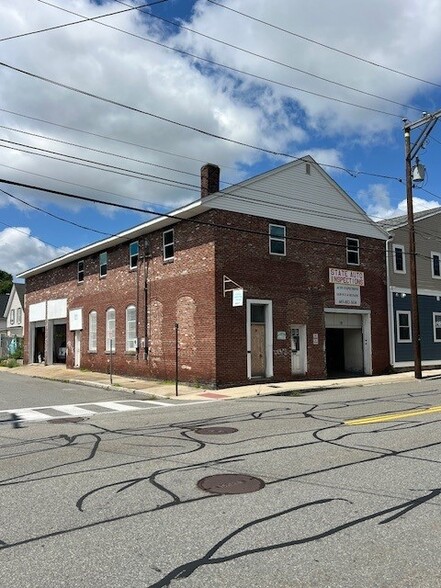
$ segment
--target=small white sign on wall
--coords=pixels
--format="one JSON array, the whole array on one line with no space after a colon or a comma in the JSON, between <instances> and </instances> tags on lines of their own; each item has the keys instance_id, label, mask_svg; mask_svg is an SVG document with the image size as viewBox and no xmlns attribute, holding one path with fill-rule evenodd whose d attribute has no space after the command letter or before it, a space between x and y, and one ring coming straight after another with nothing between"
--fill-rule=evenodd
<instances>
[{"instance_id":1,"label":"small white sign on wall","mask_svg":"<svg viewBox=\"0 0 441 588\"><path fill-rule=\"evenodd\" d=\"M72 331L82 330L83 326L82 325L82 309L74 309L69 311L69 330Z\"/></svg>"},{"instance_id":2,"label":"small white sign on wall","mask_svg":"<svg viewBox=\"0 0 441 588\"><path fill-rule=\"evenodd\" d=\"M244 290L241 288L236 288L232 290L232 306L235 307L239 306L243 306L243 298Z\"/></svg>"},{"instance_id":3,"label":"small white sign on wall","mask_svg":"<svg viewBox=\"0 0 441 588\"><path fill-rule=\"evenodd\" d=\"M318 345L319 341L319 337L317 333L314 333L313 336L313 345Z\"/></svg>"},{"instance_id":4,"label":"small white sign on wall","mask_svg":"<svg viewBox=\"0 0 441 588\"><path fill-rule=\"evenodd\" d=\"M361 299L360 288L359 286L338 284L334 284L335 303L336 305L351 306L361 306Z\"/></svg>"}]
</instances>

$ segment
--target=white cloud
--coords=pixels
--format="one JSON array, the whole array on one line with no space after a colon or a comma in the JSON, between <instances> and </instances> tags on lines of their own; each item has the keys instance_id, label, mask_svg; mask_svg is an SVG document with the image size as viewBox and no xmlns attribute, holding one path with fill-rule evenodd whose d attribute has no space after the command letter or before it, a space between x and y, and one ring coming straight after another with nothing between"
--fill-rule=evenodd
<instances>
[{"instance_id":1,"label":"white cloud","mask_svg":"<svg viewBox=\"0 0 441 588\"><path fill-rule=\"evenodd\" d=\"M365 208L368 215L375 221L383 219L390 218L407 214L407 200L403 199L396 204L392 204L391 198L387 186L383 184L371 184L368 189L359 191L357 197ZM440 201L428 200L413 196L413 204L414 212L422 211L440 206Z\"/></svg>"},{"instance_id":2,"label":"white cloud","mask_svg":"<svg viewBox=\"0 0 441 588\"><path fill-rule=\"evenodd\" d=\"M29 228L25 227L9 227L0 232L0 269L9 273L15 276L19 273L48 261L49 260L63 255L71 250L65 247L57 248L44 242L32 236Z\"/></svg>"}]
</instances>

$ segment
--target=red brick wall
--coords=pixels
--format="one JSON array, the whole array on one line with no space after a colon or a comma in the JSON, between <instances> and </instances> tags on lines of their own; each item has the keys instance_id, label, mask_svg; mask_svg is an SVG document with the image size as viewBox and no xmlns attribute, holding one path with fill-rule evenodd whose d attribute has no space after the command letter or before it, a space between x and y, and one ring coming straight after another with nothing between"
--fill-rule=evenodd
<instances>
[{"instance_id":1,"label":"red brick wall","mask_svg":"<svg viewBox=\"0 0 441 588\"><path fill-rule=\"evenodd\" d=\"M227 276L245 289L245 298L272 300L274 336L273 341L274 380L291 380L290 324L307 324L308 378L326 378L325 333L324 308L334 308L334 291L328 276L329 267L354 269L365 272L365 286L361 287L361 309L371 310L372 330L373 371L378 375L389 368L386 284L385 246L383 241L360 237L360 266L347 266L346 261L346 234L292 224L287 225L287 256L269 255L268 219L212 210L199 216L199 221L240 228L236 231L185 221L175 225L175 260L165 263L162 258L162 230L147 236L152 254L144 263L142 246L145 239L140 238L140 258L137 271L129 270L128 242L108 250L108 275L99 279L98 254L85 259L85 278L83 284L77 284L77 261L27 280L26 306L48 299L68 298L68 309L83 308L83 322L81 367L106 372L109 367L109 355L105 353L105 312L110 306L116 310L116 351L112 359L114 373L173 380L175 376L175 323L179 323L179 376L182 381L197 382L220 387L247 383L246 306L232 308L231 293L223 296L223 275ZM128 354L125 350L125 309L131 303L138 308L138 340L145 336L145 280L147 284L147 325L148 353ZM92 309L98 312L97 353L88 353L88 314ZM277 340L276 331L286 331L287 340ZM73 333L68 331L68 347L73 350ZM319 345L314 345L312 339L314 333L318 334ZM73 366L73 354L69 353L67 363ZM29 342L28 324L25 337Z\"/></svg>"},{"instance_id":2,"label":"red brick wall","mask_svg":"<svg viewBox=\"0 0 441 588\"><path fill-rule=\"evenodd\" d=\"M334 285L329 283L329 267L359 270L365 273L365 286L361 287L361 310L371 310L373 369L374 374L385 372L389 366L389 354L387 320L385 246L383 241L360 236L360 266L349 266L346 261L346 234L293 224L287 224L287 256L269 255L268 223L285 224L278 221L236 214L233 226L249 229L250 233L219 229L216 234L216 248L217 320L216 324L218 385L225 386L235 383L247 383L246 307L232 307L231 293L223 298L221 287L223 274L245 289L245 298L272 300L273 306L273 317L274 381L291 380L290 324L307 324L307 342L308 378L326 378L325 331L324 308L344 308L334 306ZM218 211L215 220L220 224L232 224L233 218L229 213ZM279 341L276 337L277 331L285 331L288 339ZM314 333L319 335L319 345L314 345L312 339Z\"/></svg>"}]
</instances>

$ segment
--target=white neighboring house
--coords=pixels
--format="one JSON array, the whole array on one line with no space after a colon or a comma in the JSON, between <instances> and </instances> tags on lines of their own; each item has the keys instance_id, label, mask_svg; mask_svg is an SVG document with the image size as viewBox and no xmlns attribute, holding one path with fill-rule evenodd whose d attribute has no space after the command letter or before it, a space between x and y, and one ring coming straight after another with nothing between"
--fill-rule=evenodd
<instances>
[{"instance_id":1,"label":"white neighboring house","mask_svg":"<svg viewBox=\"0 0 441 588\"><path fill-rule=\"evenodd\" d=\"M6 335L9 337L17 337L22 338L24 334L24 304L25 284L18 283L14 283L5 309L4 316L6 319Z\"/></svg>"}]
</instances>

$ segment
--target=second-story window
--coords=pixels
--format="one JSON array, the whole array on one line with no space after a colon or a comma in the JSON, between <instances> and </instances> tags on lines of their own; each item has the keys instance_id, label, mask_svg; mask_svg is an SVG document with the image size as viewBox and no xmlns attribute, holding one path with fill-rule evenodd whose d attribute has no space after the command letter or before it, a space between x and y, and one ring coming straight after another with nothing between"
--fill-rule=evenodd
<instances>
[{"instance_id":1,"label":"second-story window","mask_svg":"<svg viewBox=\"0 0 441 588\"><path fill-rule=\"evenodd\" d=\"M169 260L174 259L174 229L171 229L163 232L163 260Z\"/></svg>"},{"instance_id":2,"label":"second-story window","mask_svg":"<svg viewBox=\"0 0 441 588\"><path fill-rule=\"evenodd\" d=\"M19 308L17 310L17 324L20 325L21 325L22 321L22 310L23 309Z\"/></svg>"},{"instance_id":3,"label":"second-story window","mask_svg":"<svg viewBox=\"0 0 441 588\"><path fill-rule=\"evenodd\" d=\"M359 250L359 240L355 238L346 238L346 260L348 265L360 265Z\"/></svg>"},{"instance_id":4,"label":"second-story window","mask_svg":"<svg viewBox=\"0 0 441 588\"><path fill-rule=\"evenodd\" d=\"M394 273L406 273L405 259L404 254L404 247L401 245L393 245L393 247Z\"/></svg>"},{"instance_id":5,"label":"second-story window","mask_svg":"<svg viewBox=\"0 0 441 588\"><path fill-rule=\"evenodd\" d=\"M286 255L286 227L282 225L269 224L269 250L270 254L279 255Z\"/></svg>"},{"instance_id":6,"label":"second-story window","mask_svg":"<svg viewBox=\"0 0 441 588\"><path fill-rule=\"evenodd\" d=\"M137 268L138 264L139 252L139 245L138 241L136 241L129 244L129 259L130 269L134 269Z\"/></svg>"},{"instance_id":7,"label":"second-story window","mask_svg":"<svg viewBox=\"0 0 441 588\"><path fill-rule=\"evenodd\" d=\"M13 325L15 324L15 309L12 309L10 313L10 324Z\"/></svg>"},{"instance_id":8,"label":"second-story window","mask_svg":"<svg viewBox=\"0 0 441 588\"><path fill-rule=\"evenodd\" d=\"M82 260L80 261L78 261L77 268L77 279L78 283L80 283L84 281L84 261Z\"/></svg>"},{"instance_id":9,"label":"second-story window","mask_svg":"<svg viewBox=\"0 0 441 588\"><path fill-rule=\"evenodd\" d=\"M431 255L432 273L432 277L435 278L441 278L441 255L440 253L432 252Z\"/></svg>"},{"instance_id":10,"label":"second-story window","mask_svg":"<svg viewBox=\"0 0 441 588\"><path fill-rule=\"evenodd\" d=\"M107 256L107 252L101 252L99 256L99 272L100 278L105 277L107 274L107 265L108 261Z\"/></svg>"}]
</instances>

